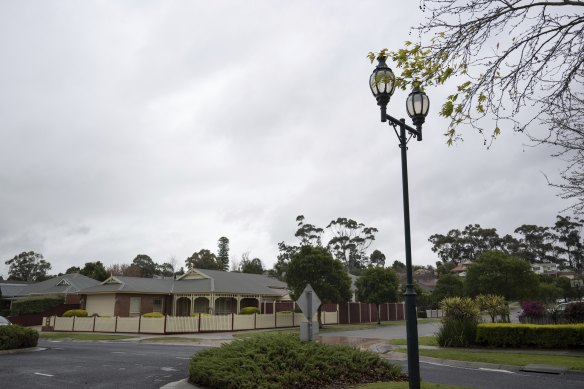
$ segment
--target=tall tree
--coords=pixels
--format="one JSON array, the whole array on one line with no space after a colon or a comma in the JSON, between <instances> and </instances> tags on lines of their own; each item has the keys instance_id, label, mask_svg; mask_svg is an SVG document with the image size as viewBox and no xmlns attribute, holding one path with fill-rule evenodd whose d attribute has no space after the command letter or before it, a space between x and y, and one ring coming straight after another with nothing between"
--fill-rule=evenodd
<instances>
[{"instance_id":1,"label":"tall tree","mask_svg":"<svg viewBox=\"0 0 584 389\"><path fill-rule=\"evenodd\" d=\"M465 292L471 296L475 296L479 294L492 294L504 296L509 301L520 299L537 297L539 279L532 270L530 264L524 259L513 257L501 252L492 251L482 253L478 259L473 263L468 268L464 282Z\"/></svg>"},{"instance_id":2,"label":"tall tree","mask_svg":"<svg viewBox=\"0 0 584 389\"><path fill-rule=\"evenodd\" d=\"M139 254L133 260L132 264L140 268L142 273L141 277L152 278L155 273L156 275L156 263L152 259L152 258L147 255L143 254Z\"/></svg>"},{"instance_id":3,"label":"tall tree","mask_svg":"<svg viewBox=\"0 0 584 389\"><path fill-rule=\"evenodd\" d=\"M12 259L5 261L5 265L9 265L8 276L9 280L21 281L38 282L47 279L48 272L51 268L51 264L43 259L43 255L32 251L27 252L23 252L13 257Z\"/></svg>"},{"instance_id":4,"label":"tall tree","mask_svg":"<svg viewBox=\"0 0 584 389\"><path fill-rule=\"evenodd\" d=\"M579 221L573 221L569 216L565 217L558 215L554 226L552 227L555 232L559 242L562 246L558 247L557 251L565 256L566 264L569 268L580 271L584 268L584 245L582 244L581 231L583 224Z\"/></svg>"},{"instance_id":5,"label":"tall tree","mask_svg":"<svg viewBox=\"0 0 584 389\"><path fill-rule=\"evenodd\" d=\"M511 244L508 240L513 238L506 236L505 241L500 238L495 228L484 228L477 224L469 224L462 231L455 229L450 230L446 235L436 234L430 236L429 241L433 244L432 251L437 253L440 258L443 262L453 262L457 264L462 262L475 260L482 252L493 250L499 250L506 251L506 245Z\"/></svg>"},{"instance_id":6,"label":"tall tree","mask_svg":"<svg viewBox=\"0 0 584 389\"><path fill-rule=\"evenodd\" d=\"M549 227L545 227L525 224L515 229L515 233L520 235L518 251L516 254L517 256L527 260L531 263L534 263L550 261L557 262L557 258L554 254L554 242L556 239L555 235L551 232Z\"/></svg>"},{"instance_id":7,"label":"tall tree","mask_svg":"<svg viewBox=\"0 0 584 389\"><path fill-rule=\"evenodd\" d=\"M188 270L195 268L213 270L223 270L223 264L218 262L216 255L209 250L205 249L202 249L198 252L193 253L190 257L185 260L185 264Z\"/></svg>"},{"instance_id":8,"label":"tall tree","mask_svg":"<svg viewBox=\"0 0 584 389\"><path fill-rule=\"evenodd\" d=\"M563 197L576 200L574 207L578 213L584 212L584 97L582 86L584 79L584 13L584 2L577 0L423 0L423 8L429 17L418 26L419 43L406 42L405 48L389 54L402 70L400 86L405 88L414 80L426 85L440 85L452 89L442 106L440 114L450 120L447 132L450 142L459 135L458 127L464 126L477 129L485 137L485 141L510 128L524 132L537 144L552 144L557 151L552 155L564 159L567 163L562 175L564 180L559 186ZM548 129L547 134L531 130L543 127ZM444 83L456 76L458 83Z\"/></svg>"},{"instance_id":9,"label":"tall tree","mask_svg":"<svg viewBox=\"0 0 584 389\"><path fill-rule=\"evenodd\" d=\"M378 250L374 250L370 255L369 260L370 264L374 266L377 266L384 267L385 265L386 256L382 252Z\"/></svg>"},{"instance_id":10,"label":"tall tree","mask_svg":"<svg viewBox=\"0 0 584 389\"><path fill-rule=\"evenodd\" d=\"M223 236L219 238L218 243L218 249L217 258L218 262L222 264L222 270L227 271L229 268L230 261L229 256L229 240L228 238Z\"/></svg>"},{"instance_id":11,"label":"tall tree","mask_svg":"<svg viewBox=\"0 0 584 389\"><path fill-rule=\"evenodd\" d=\"M298 224L298 228L295 235L300 241L300 246L310 245L313 246L322 246L321 238L324 230L309 223L305 223L305 217L302 215L298 215L296 219Z\"/></svg>"},{"instance_id":12,"label":"tall tree","mask_svg":"<svg viewBox=\"0 0 584 389\"><path fill-rule=\"evenodd\" d=\"M172 263L168 262L167 262L160 264L156 264L156 270L155 274L156 274L163 277L173 277L175 273L175 267Z\"/></svg>"},{"instance_id":13,"label":"tall tree","mask_svg":"<svg viewBox=\"0 0 584 389\"><path fill-rule=\"evenodd\" d=\"M335 258L339 259L344 262L346 268L350 271L353 269L363 269L367 264L368 259L364 251L369 247L374 239L378 229L374 227L368 227L361 223L351 219L340 217L335 220L331 221L327 227L331 232L333 236L329 241L327 246Z\"/></svg>"},{"instance_id":14,"label":"tall tree","mask_svg":"<svg viewBox=\"0 0 584 389\"><path fill-rule=\"evenodd\" d=\"M240 264L240 270L242 273L255 274L263 274L264 270L263 265L260 259L258 258L249 259L249 255L243 255Z\"/></svg>"},{"instance_id":15,"label":"tall tree","mask_svg":"<svg viewBox=\"0 0 584 389\"><path fill-rule=\"evenodd\" d=\"M78 272L83 275L94 279L98 281L103 281L108 278L108 274L102 262L100 261L93 262L87 262L82 269Z\"/></svg>"},{"instance_id":16,"label":"tall tree","mask_svg":"<svg viewBox=\"0 0 584 389\"><path fill-rule=\"evenodd\" d=\"M287 283L296 299L300 296L307 284L310 284L320 299L322 303L343 303L348 301L352 298L351 285L351 280L344 267L341 261L334 259L328 250L322 247L316 247L305 245L298 251L292 255L285 278ZM321 324L320 319L321 307L318 308L319 325Z\"/></svg>"},{"instance_id":17,"label":"tall tree","mask_svg":"<svg viewBox=\"0 0 584 389\"><path fill-rule=\"evenodd\" d=\"M367 267L361 274L356 283L358 301L363 302L376 304L378 321L378 324L381 324L380 309L380 304L398 302L398 293L399 281L397 275L391 268L375 267Z\"/></svg>"},{"instance_id":18,"label":"tall tree","mask_svg":"<svg viewBox=\"0 0 584 389\"><path fill-rule=\"evenodd\" d=\"M73 266L71 267L70 267L66 270L65 274L68 274L79 273L81 269L79 267Z\"/></svg>"}]
</instances>

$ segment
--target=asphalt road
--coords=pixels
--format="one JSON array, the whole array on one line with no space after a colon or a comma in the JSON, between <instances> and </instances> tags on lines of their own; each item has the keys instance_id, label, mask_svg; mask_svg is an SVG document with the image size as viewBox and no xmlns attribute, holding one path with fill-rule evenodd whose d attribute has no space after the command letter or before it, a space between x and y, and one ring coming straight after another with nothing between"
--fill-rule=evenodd
<instances>
[{"instance_id":1,"label":"asphalt road","mask_svg":"<svg viewBox=\"0 0 584 389\"><path fill-rule=\"evenodd\" d=\"M0 389L43 388L57 388L61 389L85 387L98 388L159 388L168 383L180 380L188 376L188 363L193 354L203 349L203 347L147 344L139 344L127 342L91 342L69 341L51 341L39 340L38 346L48 349L35 352L0 355Z\"/></svg>"}]
</instances>

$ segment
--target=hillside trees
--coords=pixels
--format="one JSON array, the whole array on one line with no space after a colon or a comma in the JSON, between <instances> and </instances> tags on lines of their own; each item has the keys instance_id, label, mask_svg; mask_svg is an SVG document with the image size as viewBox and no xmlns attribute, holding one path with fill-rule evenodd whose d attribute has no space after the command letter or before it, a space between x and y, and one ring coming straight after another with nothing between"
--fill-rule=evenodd
<instances>
[{"instance_id":1,"label":"hillside trees","mask_svg":"<svg viewBox=\"0 0 584 389\"><path fill-rule=\"evenodd\" d=\"M341 260L347 270L352 273L357 273L372 263L378 266L385 265L385 255L377 249L368 256L366 251L375 239L375 234L379 231L374 227L369 227L352 219L340 217L332 221L327 225L326 230L306 222L304 215L300 215L296 218L297 226L295 237L299 240L298 245L291 245L281 241L278 245L279 253L272 274L281 277L287 271L287 267L292 255L299 251L303 246L324 247L336 258Z\"/></svg>"}]
</instances>

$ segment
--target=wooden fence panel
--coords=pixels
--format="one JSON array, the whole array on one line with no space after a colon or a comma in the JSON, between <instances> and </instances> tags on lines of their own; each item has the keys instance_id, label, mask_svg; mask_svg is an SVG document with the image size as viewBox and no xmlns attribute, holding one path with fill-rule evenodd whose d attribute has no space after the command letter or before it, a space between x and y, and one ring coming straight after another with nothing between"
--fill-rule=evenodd
<instances>
[{"instance_id":1,"label":"wooden fence panel","mask_svg":"<svg viewBox=\"0 0 584 389\"><path fill-rule=\"evenodd\" d=\"M140 325L140 333L144 333L163 334L164 332L164 324L165 318L146 318L142 317Z\"/></svg>"},{"instance_id":2,"label":"wooden fence panel","mask_svg":"<svg viewBox=\"0 0 584 389\"><path fill-rule=\"evenodd\" d=\"M73 322L74 318L72 317L67 317L69 318L63 317L58 317L60 318L56 318L54 328L55 331L72 331L73 327Z\"/></svg>"},{"instance_id":3,"label":"wooden fence panel","mask_svg":"<svg viewBox=\"0 0 584 389\"><path fill-rule=\"evenodd\" d=\"M117 332L128 333L139 333L139 328L141 317L117 317Z\"/></svg>"},{"instance_id":4,"label":"wooden fence panel","mask_svg":"<svg viewBox=\"0 0 584 389\"><path fill-rule=\"evenodd\" d=\"M234 330L245 330L254 329L255 318L254 315L234 315Z\"/></svg>"},{"instance_id":5,"label":"wooden fence panel","mask_svg":"<svg viewBox=\"0 0 584 389\"><path fill-rule=\"evenodd\" d=\"M95 332L115 332L116 330L116 318L114 317L96 317L95 324Z\"/></svg>"},{"instance_id":6,"label":"wooden fence panel","mask_svg":"<svg viewBox=\"0 0 584 389\"><path fill-rule=\"evenodd\" d=\"M178 317L171 316L167 316L167 332L172 333L194 333L199 331L198 325L199 321L198 316L191 317L187 316L176 316Z\"/></svg>"},{"instance_id":7,"label":"wooden fence panel","mask_svg":"<svg viewBox=\"0 0 584 389\"><path fill-rule=\"evenodd\" d=\"M75 320L75 327L74 331L87 332L92 332L93 330L94 317L77 317Z\"/></svg>"},{"instance_id":8,"label":"wooden fence panel","mask_svg":"<svg viewBox=\"0 0 584 389\"><path fill-rule=\"evenodd\" d=\"M274 318L274 314L259 314L257 315L256 316L256 328L260 329L269 328L274 328L275 319Z\"/></svg>"},{"instance_id":9,"label":"wooden fence panel","mask_svg":"<svg viewBox=\"0 0 584 389\"><path fill-rule=\"evenodd\" d=\"M200 332L209 331L209 332L226 331L232 331L232 315L215 315L213 316L201 316Z\"/></svg>"},{"instance_id":10,"label":"wooden fence panel","mask_svg":"<svg viewBox=\"0 0 584 389\"><path fill-rule=\"evenodd\" d=\"M292 327L293 325L293 314L291 313L277 313L276 316L276 326L277 328L284 327Z\"/></svg>"}]
</instances>

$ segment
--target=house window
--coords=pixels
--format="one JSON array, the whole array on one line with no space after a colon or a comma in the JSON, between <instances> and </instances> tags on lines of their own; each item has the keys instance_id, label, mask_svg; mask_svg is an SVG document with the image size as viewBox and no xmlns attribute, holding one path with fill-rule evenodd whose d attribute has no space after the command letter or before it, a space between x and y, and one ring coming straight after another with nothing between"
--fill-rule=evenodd
<instances>
[{"instance_id":1,"label":"house window","mask_svg":"<svg viewBox=\"0 0 584 389\"><path fill-rule=\"evenodd\" d=\"M134 316L139 316L141 312L141 298L139 297L131 297L130 300L130 307L129 316L133 317Z\"/></svg>"},{"instance_id":2,"label":"house window","mask_svg":"<svg viewBox=\"0 0 584 389\"><path fill-rule=\"evenodd\" d=\"M163 298L154 298L153 301L153 312L158 312L162 313L163 304L162 299Z\"/></svg>"}]
</instances>

